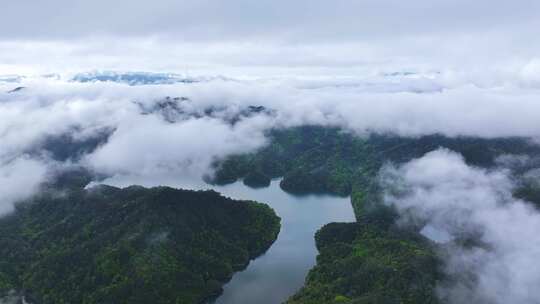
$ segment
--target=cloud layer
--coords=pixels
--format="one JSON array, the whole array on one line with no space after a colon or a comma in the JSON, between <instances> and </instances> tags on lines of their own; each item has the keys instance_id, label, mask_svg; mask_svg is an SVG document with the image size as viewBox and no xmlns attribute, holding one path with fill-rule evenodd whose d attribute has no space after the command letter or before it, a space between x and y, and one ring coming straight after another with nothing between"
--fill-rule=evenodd
<instances>
[{"instance_id":1,"label":"cloud layer","mask_svg":"<svg viewBox=\"0 0 540 304\"><path fill-rule=\"evenodd\" d=\"M537 37L540 26L540 2L532 0L503 1L425 0L250 1L164 0L153 1L53 0L49 1L3 1L0 30L0 215L13 210L13 203L31 195L60 165L83 165L107 177L106 183L123 186L128 184L189 186L199 183L202 176L211 173L211 162L231 154L253 151L266 143L265 132L270 128L311 124L340 126L362 135L375 132L414 136L439 133L449 136L503 137L518 136L540 139L540 41ZM425 225L423 232L443 242L447 273L458 280L440 286L440 295L457 303L538 303L540 275L535 269L540 247L534 236L540 229L540 215L526 203L513 198L510 170L488 171L467 166L458 154L440 149L400 167L386 167L383 182L394 191L387 194L387 201L399 207L404 219ZM148 86L130 86L124 83L71 81L81 72L106 70L172 73L179 79L197 79L194 83L169 82ZM499 160L502 165L522 166L531 160L514 156ZM538 181L538 170L525 173L526 182ZM468 248L457 242L463 238L475 241ZM265 106L265 111L250 112L250 106Z\"/></svg>"},{"instance_id":2,"label":"cloud layer","mask_svg":"<svg viewBox=\"0 0 540 304\"><path fill-rule=\"evenodd\" d=\"M539 23L536 19L540 6L535 0L520 0L511 2L479 0L472 3L463 0L455 1L444 0L433 3L417 0L405 2L394 0L377 1L373 0L361 1L341 0L336 2L300 0L293 3L280 1L261 0L255 3L244 0L235 0L226 2L185 0L181 1L163 0L148 3L120 0L113 3L104 0L82 1L53 0L46 4L34 1L5 3L4 9L9 12L0 23L0 37L65 38L102 34L111 35L169 35L191 40L260 38L288 38L302 41L321 40L379 39L383 37L436 34L440 35L461 34L480 31L523 28ZM45 16L56 16L53 20Z\"/></svg>"},{"instance_id":3,"label":"cloud layer","mask_svg":"<svg viewBox=\"0 0 540 304\"><path fill-rule=\"evenodd\" d=\"M0 183L1 187L0 196L0 216L10 212L13 210L13 202L27 198L34 194L34 192L38 190L39 185L45 180L47 171L47 165L39 160L22 156L7 162L0 162Z\"/></svg>"},{"instance_id":4,"label":"cloud layer","mask_svg":"<svg viewBox=\"0 0 540 304\"><path fill-rule=\"evenodd\" d=\"M104 144L88 155L88 149L75 150L76 157L67 161L81 163L113 178L118 184L160 182L159 176L169 176L169 180L187 176L199 178L208 173L211 161L232 154L252 151L265 144L264 132L270 128L311 124L341 126L362 135L372 132L390 132L405 136L416 136L437 133L453 136L475 136L486 137L519 136L535 138L540 134L536 113L540 113L536 89L511 85L500 87L483 87L449 82L443 78L417 74L398 74L365 78L263 78L248 80L225 78L202 78L200 82L131 86L123 83L107 82L88 82L82 83L54 78L24 78L18 82L0 81L0 119L0 161L5 177L14 168L13 162L21 158L42 163L65 161L53 155L59 151L49 149L50 143L68 137L70 145L84 146L96 138ZM249 106L265 106L265 111L249 113ZM18 86L26 87L13 93L5 93Z\"/></svg>"},{"instance_id":5,"label":"cloud layer","mask_svg":"<svg viewBox=\"0 0 540 304\"><path fill-rule=\"evenodd\" d=\"M402 214L405 221L424 224L454 240L443 246L442 255L445 259L445 272L452 279L439 287L439 295L453 303L518 303L529 304L538 303L540 296L537 286L540 281L540 271L534 266L540 253L540 242L537 236L540 226L540 213L529 204L512 197L513 183L505 170L489 171L467 166L460 155L448 150L435 150L398 168L389 166L382 171L382 181L388 190L385 197L386 202L395 206Z\"/></svg>"}]
</instances>

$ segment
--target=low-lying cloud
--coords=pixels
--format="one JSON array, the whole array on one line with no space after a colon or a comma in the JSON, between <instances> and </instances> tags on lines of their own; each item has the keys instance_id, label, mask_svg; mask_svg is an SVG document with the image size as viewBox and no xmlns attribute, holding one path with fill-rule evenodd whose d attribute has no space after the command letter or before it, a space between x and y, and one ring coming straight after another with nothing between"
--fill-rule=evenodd
<instances>
[{"instance_id":1,"label":"low-lying cloud","mask_svg":"<svg viewBox=\"0 0 540 304\"><path fill-rule=\"evenodd\" d=\"M0 184L2 187L0 193L0 216L10 212L14 209L12 203L29 197L37 191L41 183L45 181L47 173L47 165L39 160L30 158L25 156L22 156L7 162L0 163Z\"/></svg>"},{"instance_id":2,"label":"low-lying cloud","mask_svg":"<svg viewBox=\"0 0 540 304\"><path fill-rule=\"evenodd\" d=\"M540 113L537 90L513 85L486 87L450 82L438 76L409 73L397 73L365 78L261 78L257 79L205 78L198 82L131 86L124 83L67 81L60 77L23 78L13 82L0 82L0 163L7 164L23 155L49 166L45 158L81 164L109 177L106 182L119 185L134 183L152 185L179 180L187 176L197 179L211 172L210 166L213 161L231 154L254 151L266 143L265 132L271 128L289 127L308 124L340 126L362 135L372 132L393 133L405 136L416 136L439 133L449 136L473 136L486 137L519 136L535 138L540 134L536 113ZM79 155L64 159L50 155L58 152L48 150L47 143L55 142L64 137L71 139L65 146L78 143L86 149L75 150ZM9 175L11 166L3 166L2 175ZM25 88L11 93L6 93L20 86ZM7 179L2 187L11 187Z\"/></svg>"},{"instance_id":3,"label":"low-lying cloud","mask_svg":"<svg viewBox=\"0 0 540 304\"><path fill-rule=\"evenodd\" d=\"M81 165L106 178L102 182L122 187L131 184L200 187L201 177L212 173L212 162L229 155L254 151L267 143L265 132L272 128L292 127L306 124L343 127L361 136L374 132L412 137L433 134L490 138L516 136L540 142L540 41L538 37L540 2L533 0L459 0L273 1L268 0L250 1L159 0L149 3L141 1L89 1L55 0L47 1L3 1L0 30L0 216L13 210L15 202L33 195L57 168ZM500 169L490 171L467 166L459 154L440 149L399 167L387 166L381 173L388 190L386 201L398 207L404 220L423 226L422 233L440 241L447 274L453 279L439 286L439 295L453 303L538 304L540 275L535 266L540 253L537 234L540 229L540 214L528 204L511 196L517 174L522 183L538 185L540 160L525 156L503 156L496 160ZM107 70L160 72L160 74L132 73L116 74Z\"/></svg>"},{"instance_id":4,"label":"low-lying cloud","mask_svg":"<svg viewBox=\"0 0 540 304\"><path fill-rule=\"evenodd\" d=\"M399 167L388 166L381 171L381 181L387 190L384 201L397 207L406 222L424 225L451 237L446 244L441 245L441 254L445 262L444 269L450 280L439 286L438 291L441 298L453 303L514 303L531 304L538 303L540 296L537 286L540 281L540 272L535 266L540 255L540 241L537 236L540 229L540 213L528 203L512 197L513 183L507 170L487 170L468 166L460 155L449 150L441 149L429 153L421 158L413 160Z\"/></svg>"}]
</instances>

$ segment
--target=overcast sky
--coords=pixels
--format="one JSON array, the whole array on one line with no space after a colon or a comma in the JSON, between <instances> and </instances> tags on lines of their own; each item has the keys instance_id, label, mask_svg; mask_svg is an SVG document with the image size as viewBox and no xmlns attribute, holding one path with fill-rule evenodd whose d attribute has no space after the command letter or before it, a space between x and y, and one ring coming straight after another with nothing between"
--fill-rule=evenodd
<instances>
[{"instance_id":1,"label":"overcast sky","mask_svg":"<svg viewBox=\"0 0 540 304\"><path fill-rule=\"evenodd\" d=\"M274 74L283 73L283 67L293 67L302 72L306 69L317 69L318 73L351 74L372 70L412 69L423 70L470 70L488 67L497 72L514 72L523 68L540 56L540 41L536 38L540 24L540 2L532 0L504 1L500 0L490 1L441 0L437 1L415 0L408 1L392 0L281 1L269 0L195 1L187 0L127 1L20 0L3 2L1 6L3 13L0 22L0 68L4 73L59 72L90 69L194 71L259 75L272 73L271 67L275 69Z\"/></svg>"},{"instance_id":2,"label":"overcast sky","mask_svg":"<svg viewBox=\"0 0 540 304\"><path fill-rule=\"evenodd\" d=\"M54 0L48 1L22 0L3 3L4 16L0 22L2 38L11 39L67 39L98 35L124 36L171 35L178 39L197 40L232 40L243 41L249 39L263 40L274 39L292 42L336 42L395 38L402 35L408 36L462 34L468 35L481 32L524 30L532 34L538 24L539 2L532 0L504 1L477 0L472 2L463 0L413 1L387 0L285 1L263 0L258 1L240 0L224 1L192 0L160 0L151 2L126 0L110 1L103 0L87 1Z\"/></svg>"}]
</instances>

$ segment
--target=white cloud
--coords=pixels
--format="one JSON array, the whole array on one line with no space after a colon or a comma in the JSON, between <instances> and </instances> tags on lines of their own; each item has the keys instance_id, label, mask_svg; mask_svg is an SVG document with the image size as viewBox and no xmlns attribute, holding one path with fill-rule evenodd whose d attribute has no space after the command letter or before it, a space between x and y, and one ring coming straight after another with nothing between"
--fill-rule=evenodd
<instances>
[{"instance_id":1,"label":"white cloud","mask_svg":"<svg viewBox=\"0 0 540 304\"><path fill-rule=\"evenodd\" d=\"M0 213L10 212L13 202L30 196L44 179L51 164L39 149L48 137L66 134L82 141L106 129L115 131L106 143L81 159L84 164L111 177L105 181L116 185L145 184L187 185L207 172L213 159L235 153L252 151L265 143L264 132L267 128L306 124L339 125L362 134L371 131L413 136L436 133L485 137L522 136L540 139L540 84L540 39L536 39L540 21L540 2L532 0L504 1L422 1L373 0L363 1L190 1L87 1L52 0L48 1L4 1L0 30ZM534 267L539 248L534 235L540 229L537 213L509 195L512 185L505 171L490 172L466 166L459 156L445 150L433 152L400 168L388 169L389 183L401 182L406 196L398 198L401 208L414 210L414 216L430 221L426 231L451 239L463 231L481 232L482 241L493 246L492 250L449 248L448 271L472 270L480 279L473 288L454 285L441 289L455 297L456 304L477 300L492 303L538 303L540 296L533 287L540 279ZM92 70L175 72L190 76L227 75L228 81L218 78L202 83L131 87L115 83L78 83L65 81L73 74ZM142 115L139 103L150 109L166 96L189 96L182 106L183 113L170 112L173 124L156 114ZM277 111L272 115L252 115L232 125L226 121L250 105L261 105ZM221 109L209 117L201 114L210 108ZM28 87L13 94L4 93L18 86ZM59 73L51 78L35 77L47 73ZM500 159L519 166L519 159ZM529 171L528 178L536 178L539 172Z\"/></svg>"},{"instance_id":2,"label":"white cloud","mask_svg":"<svg viewBox=\"0 0 540 304\"><path fill-rule=\"evenodd\" d=\"M382 172L382 182L389 189L385 196L386 202L397 207L405 219L424 223L457 239L471 236L477 244L468 246L457 243L451 243L442 248L446 273L458 280L439 286L440 295L454 303L518 303L529 304L538 303L540 296L537 285L540 280L540 271L534 266L540 253L540 242L537 237L540 226L540 213L527 203L512 197L513 184L506 171L489 171L467 166L460 155L447 150L435 150L398 168L388 166Z\"/></svg>"},{"instance_id":3,"label":"white cloud","mask_svg":"<svg viewBox=\"0 0 540 304\"><path fill-rule=\"evenodd\" d=\"M108 182L123 184L129 181L146 184L160 181L159 176L180 177L190 176L199 177L208 172L213 159L236 153L253 151L265 143L264 132L270 128L313 124L342 126L363 135L367 132L391 132L406 136L415 136L437 133L453 136L464 135L486 137L514 136L537 137L540 133L536 112L540 113L538 90L514 85L481 87L469 84L456 84L437 74L378 75L367 77L316 77L237 79L216 78L198 83L142 86L129 86L125 84L108 82L85 83L67 82L61 78L25 78L18 83L0 82L0 91L6 92L18 85L27 87L15 93L0 93L0 161L6 162L39 148L48 137L68 134L77 141L94 136L105 129L115 131L107 142L92 154L84 157L85 164L111 176ZM164 120L159 111L144 116L140 113L159 105L165 96L190 98L179 102L180 110L168 109L168 118ZM229 121L251 105L261 105L276 111L269 115L264 113L245 117L232 126ZM210 109L213 115L204 115Z\"/></svg>"},{"instance_id":4,"label":"white cloud","mask_svg":"<svg viewBox=\"0 0 540 304\"><path fill-rule=\"evenodd\" d=\"M108 143L86 158L86 163L98 171L112 176L106 182L117 184L136 179L146 185L159 185L162 176L172 175L178 178L178 182L189 177L199 179L206 174L211 174L209 166L215 158L236 153L243 153L262 146L265 141L262 130L257 125L262 122L264 127L268 126L266 122L255 119L248 124L240 124L233 127L220 120L208 118L190 119L172 124L155 115L131 117L130 121L121 124L111 137Z\"/></svg>"},{"instance_id":5,"label":"white cloud","mask_svg":"<svg viewBox=\"0 0 540 304\"><path fill-rule=\"evenodd\" d=\"M25 156L22 156L8 162L0 162L0 215L3 215L13 210L13 202L27 198L33 194L38 188L41 183L45 181L47 170L47 165L43 162L39 160L30 158Z\"/></svg>"}]
</instances>

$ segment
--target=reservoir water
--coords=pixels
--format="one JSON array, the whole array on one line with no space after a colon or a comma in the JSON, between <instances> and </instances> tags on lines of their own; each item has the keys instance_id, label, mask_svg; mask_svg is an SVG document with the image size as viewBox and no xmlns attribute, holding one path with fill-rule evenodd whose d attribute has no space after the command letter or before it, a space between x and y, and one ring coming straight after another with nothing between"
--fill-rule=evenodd
<instances>
[{"instance_id":1,"label":"reservoir water","mask_svg":"<svg viewBox=\"0 0 540 304\"><path fill-rule=\"evenodd\" d=\"M274 209L281 218L281 231L276 241L265 254L252 261L245 270L234 274L232 280L224 286L224 293L216 300L215 304L273 304L282 303L303 286L305 278L308 272L315 264L317 252L314 239L315 232L325 224L332 222L350 222L355 220L349 197L345 198L327 195L316 195L296 196L288 194L280 189L278 180L273 180L268 188L254 189L247 187L240 182L224 186L211 187L226 196L236 199L254 200L268 204Z\"/></svg>"}]
</instances>

